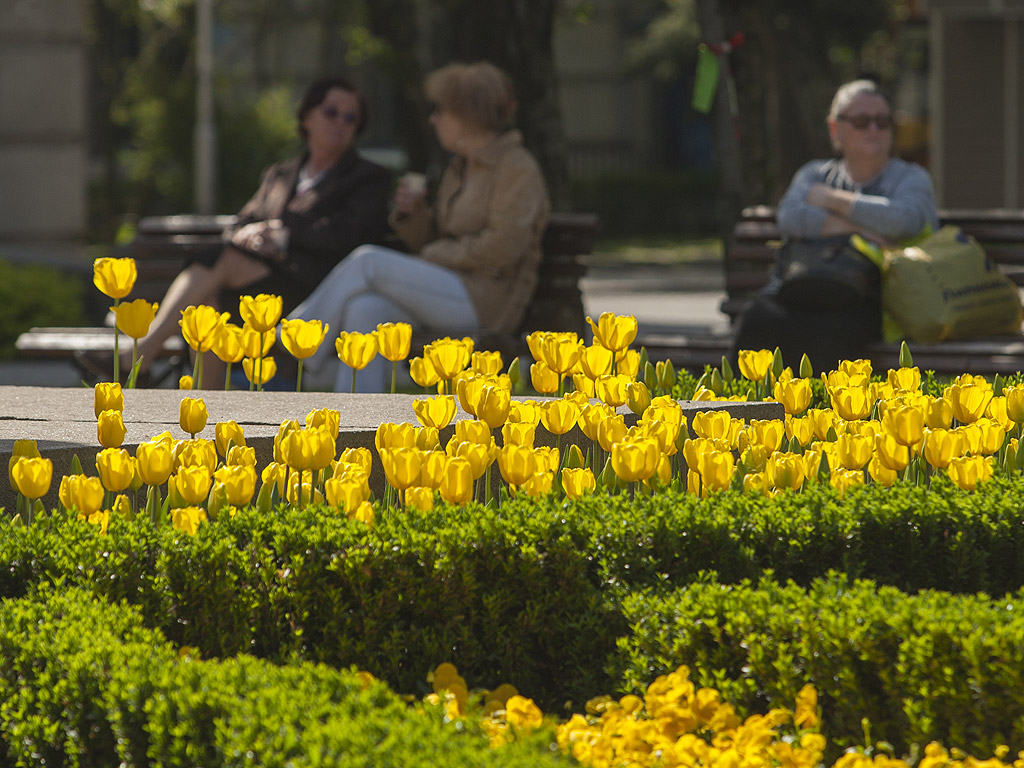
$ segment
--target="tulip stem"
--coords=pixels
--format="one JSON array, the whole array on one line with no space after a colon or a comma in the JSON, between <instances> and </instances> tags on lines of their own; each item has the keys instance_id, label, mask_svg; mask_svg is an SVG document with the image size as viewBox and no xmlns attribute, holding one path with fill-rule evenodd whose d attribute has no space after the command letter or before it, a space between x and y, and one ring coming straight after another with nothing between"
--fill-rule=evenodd
<instances>
[{"instance_id":1,"label":"tulip stem","mask_svg":"<svg viewBox=\"0 0 1024 768\"><path fill-rule=\"evenodd\" d=\"M395 394L397 390L397 360L392 362L391 392L391 394Z\"/></svg>"},{"instance_id":2,"label":"tulip stem","mask_svg":"<svg viewBox=\"0 0 1024 768\"><path fill-rule=\"evenodd\" d=\"M263 391L263 362L264 358L261 354L257 360L257 372L256 379L257 391ZM300 488L300 501L301 499L301 486ZM300 474L300 484L301 482L301 472Z\"/></svg>"},{"instance_id":3,"label":"tulip stem","mask_svg":"<svg viewBox=\"0 0 1024 768\"><path fill-rule=\"evenodd\" d=\"M302 390L301 386L302 382L303 359L299 358L297 362L296 392L301 392Z\"/></svg>"},{"instance_id":4,"label":"tulip stem","mask_svg":"<svg viewBox=\"0 0 1024 768\"><path fill-rule=\"evenodd\" d=\"M119 375L119 337L120 333L115 321L114 330L114 346L113 369L113 382L120 382ZM114 305L113 309L116 317L116 311L119 304L119 298L114 298Z\"/></svg>"},{"instance_id":5,"label":"tulip stem","mask_svg":"<svg viewBox=\"0 0 1024 768\"><path fill-rule=\"evenodd\" d=\"M226 367L225 378L224 391L230 391L230 382L231 378L232 362L227 362Z\"/></svg>"},{"instance_id":6,"label":"tulip stem","mask_svg":"<svg viewBox=\"0 0 1024 768\"><path fill-rule=\"evenodd\" d=\"M138 339L133 339L132 366L130 375L127 383L130 390L135 388L138 371ZM115 359L118 357L115 351Z\"/></svg>"},{"instance_id":7,"label":"tulip stem","mask_svg":"<svg viewBox=\"0 0 1024 768\"><path fill-rule=\"evenodd\" d=\"M357 369L352 367L352 375L351 388L350 392L354 394L356 391L356 379Z\"/></svg>"}]
</instances>

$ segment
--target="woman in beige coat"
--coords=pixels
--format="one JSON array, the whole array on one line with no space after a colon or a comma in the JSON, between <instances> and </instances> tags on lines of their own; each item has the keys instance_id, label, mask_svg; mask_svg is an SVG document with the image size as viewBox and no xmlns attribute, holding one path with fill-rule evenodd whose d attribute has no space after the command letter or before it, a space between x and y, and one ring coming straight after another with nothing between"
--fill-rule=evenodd
<instances>
[{"instance_id":1,"label":"woman in beige coat","mask_svg":"<svg viewBox=\"0 0 1024 768\"><path fill-rule=\"evenodd\" d=\"M454 155L440 183L435 204L428 207L424 192L402 181L395 195L392 226L415 256L375 246L361 246L335 268L290 317L327 321L333 331L373 331L380 322L408 322L416 329L442 335L458 335L480 331L509 332L518 327L536 285L541 239L551 208L542 175L534 158L523 148L520 132L509 129L515 105L509 78L490 63L452 64L429 75L425 90L435 105L430 121L442 147ZM324 344L319 353L304 364L305 379L314 387L350 391L352 371L338 362L333 344ZM383 360L376 360L356 378L359 392L385 391L389 370Z\"/></svg>"}]
</instances>

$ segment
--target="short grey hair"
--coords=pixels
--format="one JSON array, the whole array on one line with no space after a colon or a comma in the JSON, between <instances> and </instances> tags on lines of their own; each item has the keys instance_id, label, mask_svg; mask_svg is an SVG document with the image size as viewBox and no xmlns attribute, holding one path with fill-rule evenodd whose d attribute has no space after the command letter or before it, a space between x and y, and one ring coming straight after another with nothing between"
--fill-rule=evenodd
<instances>
[{"instance_id":1,"label":"short grey hair","mask_svg":"<svg viewBox=\"0 0 1024 768\"><path fill-rule=\"evenodd\" d=\"M843 114L855 98L862 94L878 95L891 107L891 102L888 96L874 80L864 78L849 82L839 87L834 96L828 115L828 120L833 121Z\"/></svg>"}]
</instances>

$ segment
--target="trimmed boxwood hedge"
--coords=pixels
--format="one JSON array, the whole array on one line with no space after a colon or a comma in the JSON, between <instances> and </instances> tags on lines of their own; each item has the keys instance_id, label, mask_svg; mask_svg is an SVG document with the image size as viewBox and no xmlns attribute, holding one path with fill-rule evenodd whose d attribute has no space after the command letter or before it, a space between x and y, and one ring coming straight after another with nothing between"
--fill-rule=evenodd
<instances>
[{"instance_id":1,"label":"trimmed boxwood hedge","mask_svg":"<svg viewBox=\"0 0 1024 768\"><path fill-rule=\"evenodd\" d=\"M365 688L356 674L310 663L279 666L245 655L221 661L197 661L180 657L158 631L144 628L137 609L98 601L83 589L57 594L45 591L35 598L0 602L0 765L69 765L104 768L114 765L214 766L359 765L421 765L429 763L475 766L537 766L570 764L568 760L537 745L552 741L550 731L495 752L471 720L459 727L443 722L440 708L414 709L379 682Z\"/></svg>"},{"instance_id":2,"label":"trimmed boxwood hedge","mask_svg":"<svg viewBox=\"0 0 1024 768\"><path fill-rule=\"evenodd\" d=\"M22 598L38 585L84 589L103 601L136 605L146 627L157 629L175 646L196 646L205 658L229 659L243 653L284 665L299 660L366 669L405 694L423 695L427 671L442 661L453 661L472 684L488 688L509 681L551 713L564 713L564 704L619 690L622 662L613 662L617 642L629 636L636 617L622 607L631 594L684 587L713 573L718 583L735 585L771 570L777 579L805 586L834 570L913 593L923 589L1004 594L1024 587L1024 511L1020 507L1022 480L997 480L970 494L937 477L930 488L865 486L840 497L825 486L774 499L725 492L704 500L669 491L649 497L597 496L574 503L547 498L514 500L499 508L440 506L428 512L380 512L372 529L322 508L280 509L266 516L249 509L202 526L195 537L145 520L113 520L105 537L96 527L60 513L42 516L29 528L5 523L0 531L0 597ZM889 722L891 716L867 703L850 718ZM926 665L922 675L928 680L942 672Z\"/></svg>"},{"instance_id":3,"label":"trimmed boxwood hedge","mask_svg":"<svg viewBox=\"0 0 1024 768\"><path fill-rule=\"evenodd\" d=\"M788 707L805 682L815 684L823 712L823 731L835 747L864 745L863 717L870 718L870 738L889 742L900 752L936 739L982 757L993 754L999 744L1011 745L1011 754L1024 747L1024 591L998 599L982 595L957 595L931 590L912 595L865 580L857 581L836 573L805 588L791 583L783 585L766 575L755 584L698 583L661 595L636 593L625 600L622 609L632 631L619 641L618 651L608 668L611 675L641 689L654 677L687 663L699 684L715 688L746 712L763 712L772 707Z\"/></svg>"}]
</instances>

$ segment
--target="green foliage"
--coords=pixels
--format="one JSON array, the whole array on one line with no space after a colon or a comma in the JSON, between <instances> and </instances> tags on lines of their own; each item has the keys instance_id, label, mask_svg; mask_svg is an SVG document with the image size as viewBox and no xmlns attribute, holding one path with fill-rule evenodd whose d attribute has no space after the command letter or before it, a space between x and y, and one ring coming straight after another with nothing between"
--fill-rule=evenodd
<instances>
[{"instance_id":1,"label":"green foliage","mask_svg":"<svg viewBox=\"0 0 1024 768\"><path fill-rule=\"evenodd\" d=\"M174 766L211 765L412 765L439 758L461 765L525 765L567 764L557 753L545 753L535 745L493 752L477 726L445 723L438 709L409 706L379 682L365 686L355 674L309 663L278 666L244 655L222 661L200 661L191 656L180 657L158 632L144 628L139 613L123 605L108 605L77 589L60 595L45 590L27 599L0 603L0 747L12 764L100 766L156 764Z\"/></svg>"},{"instance_id":2,"label":"green foliage","mask_svg":"<svg viewBox=\"0 0 1024 768\"><path fill-rule=\"evenodd\" d=\"M82 307L84 276L76 274L69 275L51 267L16 265L0 259L0 359L10 359L16 355L15 342L20 334L36 326L77 326L86 324Z\"/></svg>"},{"instance_id":3,"label":"green foliage","mask_svg":"<svg viewBox=\"0 0 1024 768\"><path fill-rule=\"evenodd\" d=\"M1024 707L1019 694L1024 681L1024 595L1020 591L1003 599L928 591L909 596L894 588L833 574L804 588L791 583L784 586L770 577L731 586L707 581L665 594L634 594L624 601L623 610L633 632L622 640L609 672L623 676L634 687L643 687L656 676L687 663L699 685L712 686L747 712L764 712L770 707L788 707L805 682L816 686L823 715L823 730L835 748L863 745L862 717L869 718L872 739L890 742L901 754L914 742L922 746L934 738L977 755L990 755L999 744L1010 744L1012 753L1024 746Z\"/></svg>"}]
</instances>

